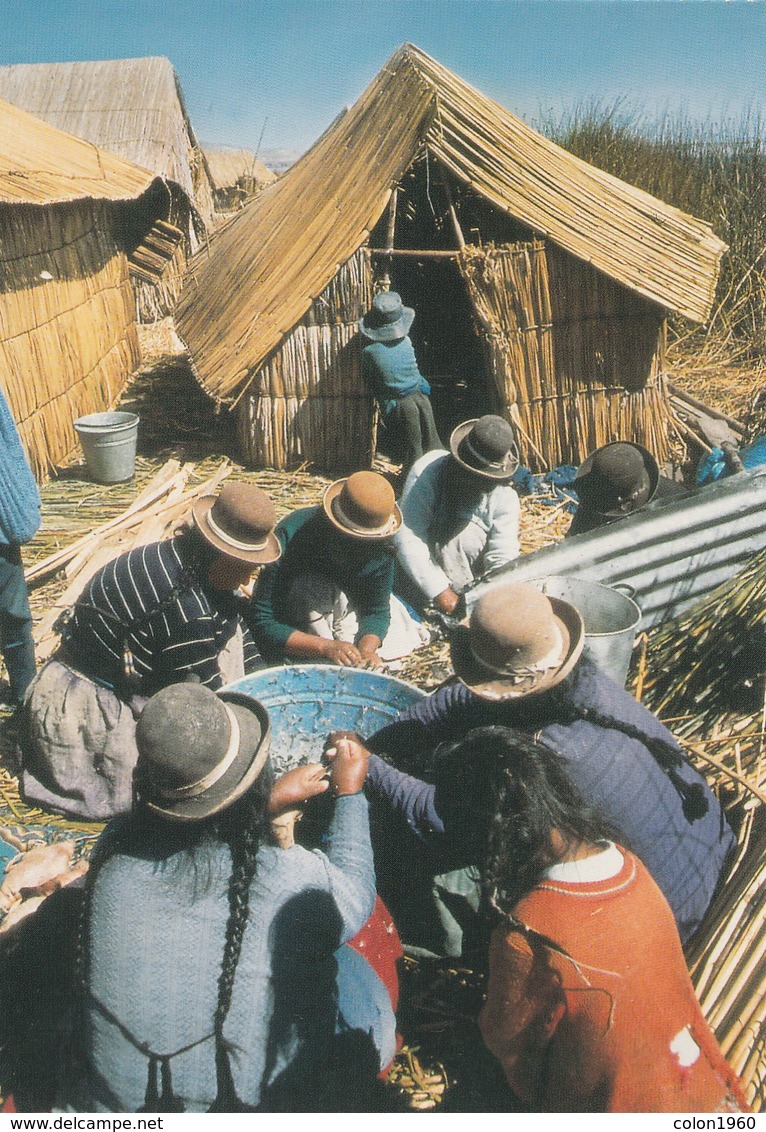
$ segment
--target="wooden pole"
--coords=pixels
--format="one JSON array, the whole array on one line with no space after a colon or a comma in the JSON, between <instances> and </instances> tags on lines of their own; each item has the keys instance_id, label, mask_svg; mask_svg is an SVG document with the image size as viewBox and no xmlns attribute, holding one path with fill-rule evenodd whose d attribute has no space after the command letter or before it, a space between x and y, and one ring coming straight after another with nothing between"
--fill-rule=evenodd
<instances>
[{"instance_id":1,"label":"wooden pole","mask_svg":"<svg viewBox=\"0 0 766 1132\"><path fill-rule=\"evenodd\" d=\"M449 213L459 248L461 250L465 248L466 244L454 205L450 186L447 179L444 168L439 165L441 180L447 200Z\"/></svg>"},{"instance_id":2,"label":"wooden pole","mask_svg":"<svg viewBox=\"0 0 766 1132\"><path fill-rule=\"evenodd\" d=\"M459 249L451 250L428 249L426 250L404 249L386 248L368 248L367 250L371 255L384 256L407 256L423 258L457 258L460 254Z\"/></svg>"},{"instance_id":3,"label":"wooden pole","mask_svg":"<svg viewBox=\"0 0 766 1132\"><path fill-rule=\"evenodd\" d=\"M388 220L386 242L387 249L393 251L395 235L396 212L398 199L398 187L394 187L391 194L389 205ZM380 279L381 287L386 290L389 290L391 286L391 277L392 259L389 255L385 264L383 274Z\"/></svg>"}]
</instances>

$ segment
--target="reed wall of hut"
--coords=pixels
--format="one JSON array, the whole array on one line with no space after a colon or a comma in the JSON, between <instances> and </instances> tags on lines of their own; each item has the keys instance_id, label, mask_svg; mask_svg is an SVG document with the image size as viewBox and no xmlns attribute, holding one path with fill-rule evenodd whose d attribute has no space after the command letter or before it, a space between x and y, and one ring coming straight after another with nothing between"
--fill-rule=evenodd
<instances>
[{"instance_id":1,"label":"reed wall of hut","mask_svg":"<svg viewBox=\"0 0 766 1132\"><path fill-rule=\"evenodd\" d=\"M579 464L591 451L612 440L626 439L645 445L662 464L669 456L668 432L670 409L665 381L666 320L663 309L548 242L535 240L514 245L464 248L459 261L481 330L499 412L507 413L517 428L522 461L536 471L564 464Z\"/></svg>"},{"instance_id":2,"label":"reed wall of hut","mask_svg":"<svg viewBox=\"0 0 766 1132\"><path fill-rule=\"evenodd\" d=\"M194 231L194 219L187 196L175 186L160 181L148 194L140 210L133 206L125 209L126 216L130 216L130 230L125 233L125 244L129 252L130 275L136 297L135 303L137 320L144 324L150 324L171 314L180 295L189 256L200 245L197 238L192 239L190 233ZM151 235L158 237L164 249L160 255ZM163 231L152 231L159 224ZM175 234L172 238L167 235L172 230Z\"/></svg>"},{"instance_id":3,"label":"reed wall of hut","mask_svg":"<svg viewBox=\"0 0 766 1132\"><path fill-rule=\"evenodd\" d=\"M80 415L107 410L116 400L139 359L133 294L128 274L127 257L114 230L113 206L105 202L89 200L57 205L7 205L0 207L0 379L37 479L43 479L78 447L73 423Z\"/></svg>"},{"instance_id":4,"label":"reed wall of hut","mask_svg":"<svg viewBox=\"0 0 766 1132\"><path fill-rule=\"evenodd\" d=\"M282 469L305 463L342 472L370 466L374 448L374 405L361 373L358 321L369 307L372 297L372 281L368 258L361 248L342 266L325 290L315 299L307 313L253 377L238 405L238 435L243 458L249 465Z\"/></svg>"}]
</instances>

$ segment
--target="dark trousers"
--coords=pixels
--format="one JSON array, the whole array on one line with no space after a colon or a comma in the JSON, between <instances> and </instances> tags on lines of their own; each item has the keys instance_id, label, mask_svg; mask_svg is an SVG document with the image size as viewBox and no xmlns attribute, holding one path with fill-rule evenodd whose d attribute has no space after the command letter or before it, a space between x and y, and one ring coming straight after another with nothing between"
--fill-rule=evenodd
<instances>
[{"instance_id":1,"label":"dark trousers","mask_svg":"<svg viewBox=\"0 0 766 1132\"><path fill-rule=\"evenodd\" d=\"M11 699L20 705L26 690L36 673L35 652L32 634L32 620L20 550L17 545L0 544L0 645L9 679Z\"/></svg>"},{"instance_id":2,"label":"dark trousers","mask_svg":"<svg viewBox=\"0 0 766 1132\"><path fill-rule=\"evenodd\" d=\"M402 464L404 475L408 472L413 463L425 453L443 446L435 425L430 399L426 394L417 391L399 400L385 419L386 439L387 447L393 459L397 459Z\"/></svg>"}]
</instances>

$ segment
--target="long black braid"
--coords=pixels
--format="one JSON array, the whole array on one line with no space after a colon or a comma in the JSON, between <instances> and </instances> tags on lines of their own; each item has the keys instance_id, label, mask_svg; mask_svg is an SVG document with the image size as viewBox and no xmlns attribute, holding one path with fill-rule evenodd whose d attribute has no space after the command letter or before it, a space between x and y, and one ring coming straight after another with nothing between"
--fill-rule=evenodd
<instances>
[{"instance_id":1,"label":"long black braid","mask_svg":"<svg viewBox=\"0 0 766 1132\"><path fill-rule=\"evenodd\" d=\"M650 753L659 767L666 775L681 799L683 815L689 823L702 819L708 813L709 803L701 782L689 783L677 772L687 764L683 751L677 744L662 738L648 735L644 730L632 724L599 711L594 707L576 701L568 690L568 685L578 675L576 671L565 683L549 692L546 697L546 723L568 724L579 721L587 722L608 730L614 730L641 743ZM578 663L578 668L585 672L592 668L592 662L583 656ZM532 699L529 704L534 707Z\"/></svg>"},{"instance_id":2,"label":"long black braid","mask_svg":"<svg viewBox=\"0 0 766 1132\"><path fill-rule=\"evenodd\" d=\"M217 1096L209 1112L237 1112L252 1111L237 1096L232 1077L229 1056L232 1049L224 1037L223 1028L230 1008L235 976L249 913L250 890L256 871L257 853L266 831L268 820L267 807L272 781L270 769L267 773L262 773L255 786L241 802L227 811L227 820L221 831L222 836L227 840L232 857L232 872L228 889L229 912L223 958L218 983L218 997L214 1021L216 1049Z\"/></svg>"},{"instance_id":3,"label":"long black braid","mask_svg":"<svg viewBox=\"0 0 766 1132\"><path fill-rule=\"evenodd\" d=\"M222 1033L230 1007L236 971L249 914L250 889L256 873L258 851L268 828L268 801L273 783L273 772L268 761L256 782L246 795L222 813L206 821L186 824L169 822L154 815L139 803L132 814L112 822L95 846L86 880L78 930L77 963L80 1007L77 1031L78 1042L74 1043L72 1071L78 1075L87 1071L87 1057L82 1042L85 1032L86 1007L89 1000L90 929L93 894L100 870L115 855L177 857L176 867L198 869L196 850L206 841L223 841L228 845L232 860L232 871L228 888L229 913L220 974L214 1024L217 1095L209 1111L222 1112L252 1111L237 1096L229 1063L230 1046ZM145 1111L183 1111L183 1102L173 1094L170 1073L170 1056L160 1057L142 1046L123 1029L124 1035L151 1060ZM162 1094L158 1093L156 1074L158 1064L162 1072Z\"/></svg>"},{"instance_id":4,"label":"long black braid","mask_svg":"<svg viewBox=\"0 0 766 1132\"><path fill-rule=\"evenodd\" d=\"M551 748L525 733L499 724L471 729L462 739L440 745L435 758L435 804L448 833L475 847L470 857L481 865L485 906L492 912L506 914L520 898L532 889L552 862L551 832L556 829L568 843L595 842L615 835L612 829L583 799L566 772L566 761Z\"/></svg>"}]
</instances>

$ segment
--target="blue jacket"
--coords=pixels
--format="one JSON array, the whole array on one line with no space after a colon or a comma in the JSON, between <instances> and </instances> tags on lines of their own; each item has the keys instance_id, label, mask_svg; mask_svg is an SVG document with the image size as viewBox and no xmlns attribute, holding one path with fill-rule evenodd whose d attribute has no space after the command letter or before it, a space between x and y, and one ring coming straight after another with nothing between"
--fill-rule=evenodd
<instances>
[{"instance_id":1,"label":"blue jacket","mask_svg":"<svg viewBox=\"0 0 766 1132\"><path fill-rule=\"evenodd\" d=\"M567 681L546 694L517 701L498 702L481 699L459 682L451 683L417 703L369 739L369 747L392 761L413 765L442 741L457 739L473 727L502 724L535 733L565 759L572 781L586 800L617 832L622 844L640 856L672 907L682 940L687 940L698 926L710 902L728 854L735 841L716 798L702 776L683 758L675 773L684 785L700 787L708 810L697 820L687 820L679 791L643 741L659 738L677 746L667 729L626 691L583 657ZM434 787L416 778L408 778L377 758L371 761L368 788L400 813L413 831L426 841L445 840L444 829L434 805ZM615 726L571 716L584 711L611 718ZM625 734L618 724L634 730L634 735Z\"/></svg>"},{"instance_id":2,"label":"blue jacket","mask_svg":"<svg viewBox=\"0 0 766 1132\"><path fill-rule=\"evenodd\" d=\"M16 425L5 398L0 389L0 543L8 545L23 545L33 537L40 525L40 498L37 486L20 440Z\"/></svg>"}]
</instances>

